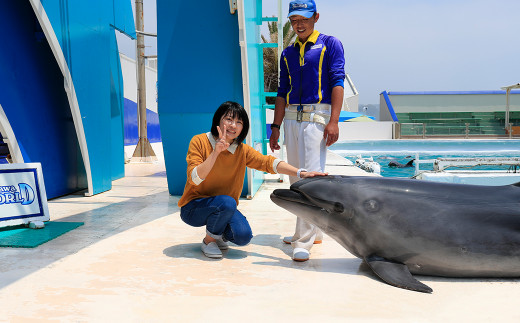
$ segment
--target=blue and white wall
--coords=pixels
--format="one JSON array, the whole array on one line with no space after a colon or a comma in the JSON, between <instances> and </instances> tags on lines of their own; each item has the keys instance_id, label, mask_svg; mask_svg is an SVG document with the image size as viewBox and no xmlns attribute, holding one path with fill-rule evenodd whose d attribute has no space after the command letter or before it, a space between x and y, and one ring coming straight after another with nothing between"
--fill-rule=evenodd
<instances>
[{"instance_id":1,"label":"blue and white wall","mask_svg":"<svg viewBox=\"0 0 520 323\"><path fill-rule=\"evenodd\" d=\"M121 66L124 83L124 139L125 151L135 149L139 139L138 130L137 92L136 61L120 53ZM150 143L156 143L161 142L161 136L157 106L157 69L147 66L145 68L146 95L147 115L147 135Z\"/></svg>"},{"instance_id":2,"label":"blue and white wall","mask_svg":"<svg viewBox=\"0 0 520 323\"><path fill-rule=\"evenodd\" d=\"M4 1L0 13L0 27L5 31L4 44L9 44L0 53L0 104L16 137L25 162L41 162L49 199L86 188L88 196L111 189L111 181L124 176L123 129L123 82L115 33L116 29L133 37L136 33L130 0L99 0L85 1L63 0L29 0L25 1Z\"/></svg>"}]
</instances>

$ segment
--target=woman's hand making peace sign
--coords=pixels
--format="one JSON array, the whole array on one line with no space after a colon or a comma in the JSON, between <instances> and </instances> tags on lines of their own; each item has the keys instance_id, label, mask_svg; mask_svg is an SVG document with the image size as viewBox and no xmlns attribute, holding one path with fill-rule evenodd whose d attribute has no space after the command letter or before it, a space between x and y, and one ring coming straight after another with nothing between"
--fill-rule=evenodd
<instances>
[{"instance_id":1,"label":"woman's hand making peace sign","mask_svg":"<svg viewBox=\"0 0 520 323\"><path fill-rule=\"evenodd\" d=\"M227 150L230 145L227 141L226 129L227 129L225 124L222 131L218 125L217 128L220 137L216 140L215 149L211 153L207 159L200 164L197 168L197 173L201 179L205 179L213 167L218 156L222 151Z\"/></svg>"},{"instance_id":2,"label":"woman's hand making peace sign","mask_svg":"<svg viewBox=\"0 0 520 323\"><path fill-rule=\"evenodd\" d=\"M215 149L217 153L219 153L225 150L227 150L230 145L227 141L227 129L225 124L223 127L223 131L221 130L219 126L217 126L218 134L219 132L219 137L216 143Z\"/></svg>"}]
</instances>

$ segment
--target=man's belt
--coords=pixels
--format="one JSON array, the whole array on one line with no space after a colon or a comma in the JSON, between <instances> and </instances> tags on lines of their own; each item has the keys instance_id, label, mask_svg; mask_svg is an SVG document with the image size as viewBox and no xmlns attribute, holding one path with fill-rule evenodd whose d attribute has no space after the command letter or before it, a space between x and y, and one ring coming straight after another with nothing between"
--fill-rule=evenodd
<instances>
[{"instance_id":1,"label":"man's belt","mask_svg":"<svg viewBox=\"0 0 520 323\"><path fill-rule=\"evenodd\" d=\"M302 110L304 112L310 112L325 111L329 114L331 109L331 104L324 104L320 103L322 104L307 104L297 105L291 104L287 106L286 111L294 111L294 112Z\"/></svg>"},{"instance_id":2,"label":"man's belt","mask_svg":"<svg viewBox=\"0 0 520 323\"><path fill-rule=\"evenodd\" d=\"M285 114L284 119L289 120L294 120L306 122L313 122L325 125L329 122L330 118L329 116L319 115L315 113L301 112L285 111Z\"/></svg>"}]
</instances>

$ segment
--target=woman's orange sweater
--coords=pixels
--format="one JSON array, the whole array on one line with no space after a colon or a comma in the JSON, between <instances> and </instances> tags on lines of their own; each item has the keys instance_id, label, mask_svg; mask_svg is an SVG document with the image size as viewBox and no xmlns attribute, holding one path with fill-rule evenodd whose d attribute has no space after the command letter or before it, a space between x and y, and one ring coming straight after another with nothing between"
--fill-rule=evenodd
<instances>
[{"instance_id":1,"label":"woman's orange sweater","mask_svg":"<svg viewBox=\"0 0 520 323\"><path fill-rule=\"evenodd\" d=\"M210 133L195 135L190 142L186 159L187 163L187 179L183 194L178 203L178 207L182 207L194 199L222 195L227 195L233 197L238 204L244 181L246 167L274 174L277 166L280 160L272 156L266 156L257 151L253 148L243 143L239 145L233 144L226 150L220 153L213 167L210 172L204 180L198 184L193 180L192 173L196 167L206 160L214 149L215 141Z\"/></svg>"}]
</instances>

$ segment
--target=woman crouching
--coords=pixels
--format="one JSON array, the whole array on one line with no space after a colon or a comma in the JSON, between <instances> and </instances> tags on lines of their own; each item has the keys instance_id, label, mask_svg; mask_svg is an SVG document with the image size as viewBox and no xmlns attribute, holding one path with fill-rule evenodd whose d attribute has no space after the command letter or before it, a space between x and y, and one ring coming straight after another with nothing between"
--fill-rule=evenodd
<instances>
[{"instance_id":1,"label":"woman crouching","mask_svg":"<svg viewBox=\"0 0 520 323\"><path fill-rule=\"evenodd\" d=\"M229 101L222 104L214 114L210 132L194 136L189 145L187 156L187 180L183 194L178 204L181 209L181 219L189 225L196 227L206 226L206 235L202 241L201 248L205 256L212 258L222 258L222 251L228 248L227 241L240 246L247 245L253 237L251 228L246 218L237 208L240 195L242 191L246 167L273 174L278 173L303 178L328 175L320 172L309 172L303 169L298 169L283 161L272 156L266 156L262 154L243 142L249 132L249 120L245 109L238 103Z\"/></svg>"}]
</instances>

